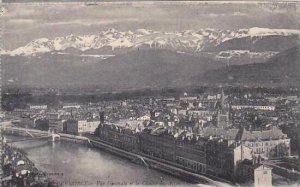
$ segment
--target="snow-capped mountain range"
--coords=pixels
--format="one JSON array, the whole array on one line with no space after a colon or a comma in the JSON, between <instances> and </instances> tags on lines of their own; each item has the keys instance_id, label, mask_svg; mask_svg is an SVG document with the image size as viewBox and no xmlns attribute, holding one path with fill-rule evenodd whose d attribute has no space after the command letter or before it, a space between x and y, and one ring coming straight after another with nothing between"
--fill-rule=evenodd
<instances>
[{"instance_id":1,"label":"snow-capped mountain range","mask_svg":"<svg viewBox=\"0 0 300 187\"><path fill-rule=\"evenodd\" d=\"M269 36L289 36L296 35L299 39L300 34L300 30L276 29L260 28L256 28L233 30L226 30L210 29L208 28L195 31L196 30L187 30L180 32L170 32L156 31L144 29L138 29L134 31L119 31L115 29L111 29L103 31L96 35L81 35L83 36L70 35L62 37L57 37L53 39L44 38L40 38L32 41L26 45L10 51L8 50L1 50L1 55L20 56L26 56L35 55L39 53L56 52L63 51L67 49L72 48L82 51L82 52L95 49L100 49L105 47L113 51L117 49L142 48L155 48L170 49L178 51L199 52L215 47L225 42L233 39L249 37L254 38L253 42L262 37Z\"/></svg>"}]
</instances>

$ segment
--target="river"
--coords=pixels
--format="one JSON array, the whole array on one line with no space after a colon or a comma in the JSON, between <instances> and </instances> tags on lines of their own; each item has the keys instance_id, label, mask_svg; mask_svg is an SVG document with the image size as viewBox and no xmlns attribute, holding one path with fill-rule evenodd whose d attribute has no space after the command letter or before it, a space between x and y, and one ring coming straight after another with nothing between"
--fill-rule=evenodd
<instances>
[{"instance_id":1,"label":"river","mask_svg":"<svg viewBox=\"0 0 300 187\"><path fill-rule=\"evenodd\" d=\"M95 148L91 148L83 145L63 141L57 142L49 142L46 140L32 140L34 141L18 142L11 144L15 147L20 148L26 152L29 159L34 162L37 168L47 173L48 176L64 186L100 186L132 184L133 185L189 185L191 184L174 177L155 170L149 169L143 166L135 164L127 160ZM19 138L14 136L5 136L9 140L15 140Z\"/></svg>"}]
</instances>

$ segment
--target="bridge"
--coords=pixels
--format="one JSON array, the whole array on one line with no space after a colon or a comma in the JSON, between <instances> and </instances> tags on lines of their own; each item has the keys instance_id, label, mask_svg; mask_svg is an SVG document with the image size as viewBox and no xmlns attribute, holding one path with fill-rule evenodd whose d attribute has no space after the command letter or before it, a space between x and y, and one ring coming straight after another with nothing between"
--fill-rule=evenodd
<instances>
[{"instance_id":1,"label":"bridge","mask_svg":"<svg viewBox=\"0 0 300 187\"><path fill-rule=\"evenodd\" d=\"M126 151L103 142L96 138L78 136L60 133L61 134L56 134L52 132L48 131L49 132L33 129L21 128L17 127L7 126L0 126L0 129L4 132L13 134L14 133L18 133L22 135L26 135L28 138L21 139L13 142L22 141L29 141L31 140L52 138L52 141L60 140L60 137L70 139L80 140L85 141L95 147L103 149L129 159L139 161L148 168L151 168L166 172L167 173L190 177L200 181L205 181L214 186L225 187L233 186L227 181L215 180L203 175L193 173L180 168L166 162L155 159L148 157L135 153ZM13 143L12 141L7 143Z\"/></svg>"},{"instance_id":2,"label":"bridge","mask_svg":"<svg viewBox=\"0 0 300 187\"><path fill-rule=\"evenodd\" d=\"M15 134L22 135L28 137L28 138L21 139L19 140L14 140L6 143L11 143L24 141L28 141L40 139L50 139L50 137L52 141L60 140L60 135L53 132L48 131L44 131L33 129L22 128L18 127L6 126L0 126L1 133L2 132L4 132L10 134Z\"/></svg>"}]
</instances>

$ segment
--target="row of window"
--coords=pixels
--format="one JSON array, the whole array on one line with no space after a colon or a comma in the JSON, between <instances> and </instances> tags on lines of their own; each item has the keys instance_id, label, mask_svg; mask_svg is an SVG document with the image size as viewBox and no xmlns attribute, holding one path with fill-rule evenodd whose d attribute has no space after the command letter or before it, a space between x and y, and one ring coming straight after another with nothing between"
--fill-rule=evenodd
<instances>
[{"instance_id":1,"label":"row of window","mask_svg":"<svg viewBox=\"0 0 300 187\"><path fill-rule=\"evenodd\" d=\"M198 172L205 173L206 171L205 165L201 163L194 161L190 160L180 157L176 157L176 161L178 164L183 165L183 166L191 169Z\"/></svg>"},{"instance_id":2,"label":"row of window","mask_svg":"<svg viewBox=\"0 0 300 187\"><path fill-rule=\"evenodd\" d=\"M267 146L265 147L269 146L269 147L278 145L280 142L269 141L267 142L259 142L253 143L255 142L251 143L251 142L246 143L246 146L252 147Z\"/></svg>"}]
</instances>

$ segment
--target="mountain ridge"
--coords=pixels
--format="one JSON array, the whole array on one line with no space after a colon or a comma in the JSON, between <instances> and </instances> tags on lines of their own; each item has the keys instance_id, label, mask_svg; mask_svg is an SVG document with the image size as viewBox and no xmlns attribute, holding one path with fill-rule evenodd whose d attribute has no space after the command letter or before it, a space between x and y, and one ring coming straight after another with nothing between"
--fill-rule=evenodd
<instances>
[{"instance_id":1,"label":"mountain ridge","mask_svg":"<svg viewBox=\"0 0 300 187\"><path fill-rule=\"evenodd\" d=\"M49 62L45 62L45 58L34 57L28 60L30 63L25 63L18 59L17 60L3 63L3 84L16 85L24 85L42 87L54 87L59 86L84 87L88 85L92 86L107 87L118 89L131 88L142 88L146 87L155 88L160 88L171 85L176 86L188 83L191 77L212 69L217 69L226 65L221 62L216 62L209 58L183 53L179 53L169 50L153 49L147 50L139 50L117 55L97 62L85 64L80 61L76 62L76 58L68 60L59 56L48 56Z\"/></svg>"},{"instance_id":2,"label":"mountain ridge","mask_svg":"<svg viewBox=\"0 0 300 187\"><path fill-rule=\"evenodd\" d=\"M219 70L215 70L209 71L197 77L193 77L197 80L203 83L214 83L236 85L247 85L251 86L254 85L271 85L300 86L300 46L296 46L277 54L264 63L255 64L235 65L218 69Z\"/></svg>"},{"instance_id":3,"label":"mountain ridge","mask_svg":"<svg viewBox=\"0 0 300 187\"><path fill-rule=\"evenodd\" d=\"M236 49L241 50L241 47L252 51L257 49L257 46L261 40L266 40L264 48L268 48L268 38L273 38L274 42L283 41L287 40L287 44L282 45L284 50L294 44L291 39L298 40L300 35L300 30L282 29L255 28L232 30L223 30L207 28L206 29L178 31L173 32L157 31L142 29L138 29L134 31L119 31L115 29L109 29L105 31L102 31L97 34L85 35L77 36L72 34L67 36L57 37L53 39L41 38L31 41L27 45L19 47L13 50L1 50L1 55L22 56L26 56L49 52L62 51L73 48L83 52L90 50L100 49L105 47L109 49L113 52L117 49L128 49L132 48L136 49L145 47L147 48L162 49L166 49L178 51L196 52L209 50L210 51L232 50ZM246 41L248 43L246 47L240 44L245 44ZM252 43L254 47L251 47ZM236 46L235 48L231 46Z\"/></svg>"}]
</instances>

